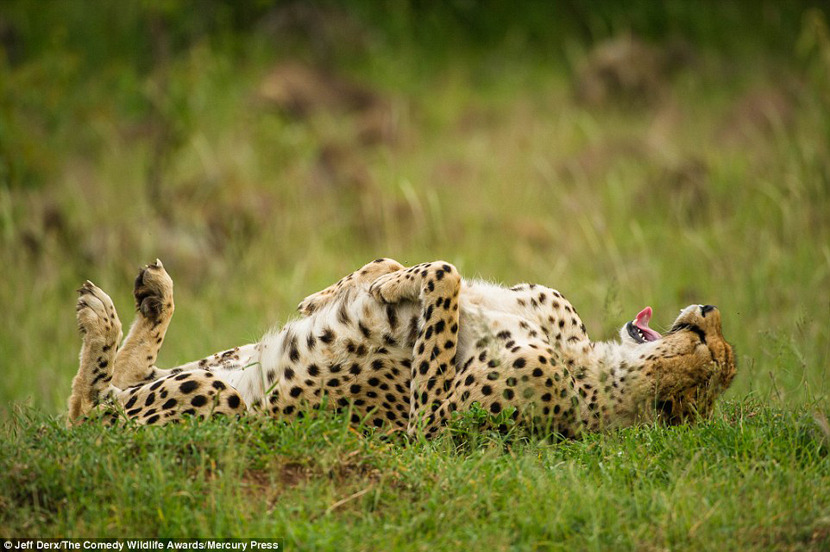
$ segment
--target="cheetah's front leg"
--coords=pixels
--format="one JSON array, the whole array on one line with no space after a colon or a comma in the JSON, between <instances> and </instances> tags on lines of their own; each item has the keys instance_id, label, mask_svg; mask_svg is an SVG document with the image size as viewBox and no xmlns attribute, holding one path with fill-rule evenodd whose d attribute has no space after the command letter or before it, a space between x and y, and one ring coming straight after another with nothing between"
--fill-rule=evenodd
<instances>
[{"instance_id":1,"label":"cheetah's front leg","mask_svg":"<svg viewBox=\"0 0 830 552\"><path fill-rule=\"evenodd\" d=\"M349 274L334 284L305 298L296 308L303 314L307 316L319 310L326 305L339 298L349 291L361 285L368 285L375 281L380 276L404 269L403 265L392 259L380 258L365 265L358 270Z\"/></svg>"},{"instance_id":2,"label":"cheetah's front leg","mask_svg":"<svg viewBox=\"0 0 830 552\"><path fill-rule=\"evenodd\" d=\"M115 368L113 376L113 385L121 389L155 379L164 373L154 366L156 360L174 311L173 292L173 282L160 261L156 260L153 264L148 265L140 271L135 281L134 294L137 312L135 319L122 346L118 351L115 361Z\"/></svg>"},{"instance_id":3,"label":"cheetah's front leg","mask_svg":"<svg viewBox=\"0 0 830 552\"><path fill-rule=\"evenodd\" d=\"M388 303L395 303L406 300L419 300L422 310L417 338L414 346L410 390L410 414L408 432L413 433L422 423L430 436L438 429L435 413L455 376L455 359L457 347L459 312L458 300L461 284L461 278L456 268L443 260L419 265L378 278L370 287L370 291L378 300Z\"/></svg>"}]
</instances>

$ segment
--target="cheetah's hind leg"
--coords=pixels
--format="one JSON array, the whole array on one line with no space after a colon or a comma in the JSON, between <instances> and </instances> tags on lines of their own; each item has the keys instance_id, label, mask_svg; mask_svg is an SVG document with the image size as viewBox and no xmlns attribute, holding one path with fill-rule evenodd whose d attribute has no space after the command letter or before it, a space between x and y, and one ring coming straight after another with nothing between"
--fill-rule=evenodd
<instances>
[{"instance_id":1,"label":"cheetah's hind leg","mask_svg":"<svg viewBox=\"0 0 830 552\"><path fill-rule=\"evenodd\" d=\"M305 298L296 308L305 316L310 315L330 303L344 296L344 294L362 285L369 285L381 276L404 269L403 265L392 259L380 258L365 265L358 270L344 277L334 284Z\"/></svg>"},{"instance_id":2,"label":"cheetah's hind leg","mask_svg":"<svg viewBox=\"0 0 830 552\"><path fill-rule=\"evenodd\" d=\"M134 321L122 346L118 351L112 384L122 389L159 378L170 372L156 368L155 363L174 312L173 289L173 282L160 261L157 260L141 269L135 280L134 295L137 313Z\"/></svg>"},{"instance_id":3,"label":"cheetah's hind leg","mask_svg":"<svg viewBox=\"0 0 830 552\"><path fill-rule=\"evenodd\" d=\"M68 425L75 424L115 390L111 384L116 351L122 337L122 326L110 297L98 287L88 281L78 290L79 297L76 307L76 314L80 332L82 336L82 344L78 371L72 382L72 391L68 402L69 410Z\"/></svg>"}]
</instances>

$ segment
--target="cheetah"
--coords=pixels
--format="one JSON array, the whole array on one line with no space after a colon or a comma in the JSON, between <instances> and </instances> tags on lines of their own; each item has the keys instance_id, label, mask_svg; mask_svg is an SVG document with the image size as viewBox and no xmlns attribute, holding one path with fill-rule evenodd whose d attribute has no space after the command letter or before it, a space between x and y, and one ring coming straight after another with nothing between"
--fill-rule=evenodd
<instances>
[{"instance_id":1,"label":"cheetah","mask_svg":"<svg viewBox=\"0 0 830 552\"><path fill-rule=\"evenodd\" d=\"M722 335L720 310L710 305L691 305L683 309L664 336L649 327L653 309L647 307L623 325L616 340L592 342L576 310L560 292L538 284L523 284L508 288L487 282L462 279L454 265L440 260L406 267L391 259L378 259L298 304L299 316L266 334L259 342L241 346L168 370L154 365L174 311L173 282L159 260L141 269L135 281L136 318L122 344L122 326L109 296L88 280L79 291L77 317L82 339L79 368L73 381L67 422L72 426L93 415L106 416L109 423L124 418L141 425L165 424L190 416L261 414L290 420L313 409L332 408L346 412L351 424L432 436L446 428L456 412L479 408L517 423L572 438L586 433L656 421L672 425L710 417L715 399L728 388L737 371L733 351Z\"/></svg>"}]
</instances>

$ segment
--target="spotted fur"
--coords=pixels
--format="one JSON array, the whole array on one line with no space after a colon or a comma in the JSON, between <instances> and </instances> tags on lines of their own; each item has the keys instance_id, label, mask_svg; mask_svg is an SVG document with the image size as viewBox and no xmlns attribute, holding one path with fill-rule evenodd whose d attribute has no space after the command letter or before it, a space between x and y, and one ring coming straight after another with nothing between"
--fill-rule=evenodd
<instances>
[{"instance_id":1,"label":"spotted fur","mask_svg":"<svg viewBox=\"0 0 830 552\"><path fill-rule=\"evenodd\" d=\"M329 407L348 412L352 423L433 435L445 426L454 412L468 410L475 404L496 415L509 411L516 422L568 436L651 421L675 424L710 415L715 398L730 385L735 373L734 354L722 335L720 313L715 307L695 305L685 308L662 340L640 343L622 329L618 341L592 342L576 310L557 290L526 283L509 289L484 282L463 280L452 264L440 260L406 268L391 259L377 259L324 290L306 298L298 307L302 316L267 334L260 342L225 351L173 369L160 369L154 364L174 310L172 281L158 260L141 271L135 283L136 318L120 349L121 326L109 296L88 281L81 289L77 310L83 340L79 368L69 401L69 421L73 424L98 411L114 419L121 415L140 424L163 424L190 415L201 417L253 413L292 418L310 409Z\"/></svg>"}]
</instances>

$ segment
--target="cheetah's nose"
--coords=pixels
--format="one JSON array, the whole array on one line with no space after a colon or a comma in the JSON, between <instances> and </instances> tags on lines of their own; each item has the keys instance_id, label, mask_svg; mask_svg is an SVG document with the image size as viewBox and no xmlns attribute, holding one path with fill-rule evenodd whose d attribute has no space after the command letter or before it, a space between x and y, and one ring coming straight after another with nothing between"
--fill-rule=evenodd
<instances>
[{"instance_id":1,"label":"cheetah's nose","mask_svg":"<svg viewBox=\"0 0 830 552\"><path fill-rule=\"evenodd\" d=\"M704 305L702 306L701 307L701 314L704 318L709 312L716 310L716 307L712 305Z\"/></svg>"}]
</instances>

